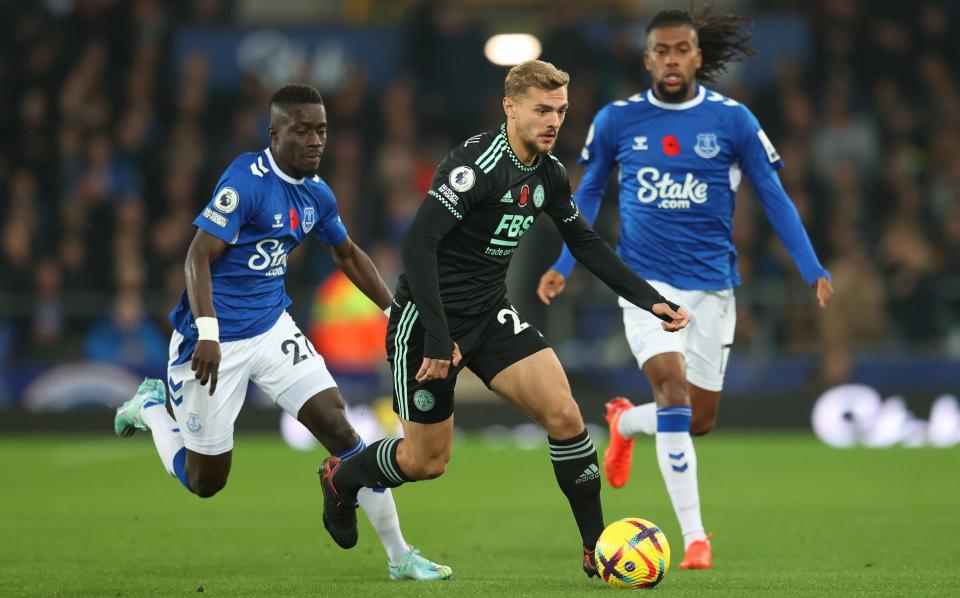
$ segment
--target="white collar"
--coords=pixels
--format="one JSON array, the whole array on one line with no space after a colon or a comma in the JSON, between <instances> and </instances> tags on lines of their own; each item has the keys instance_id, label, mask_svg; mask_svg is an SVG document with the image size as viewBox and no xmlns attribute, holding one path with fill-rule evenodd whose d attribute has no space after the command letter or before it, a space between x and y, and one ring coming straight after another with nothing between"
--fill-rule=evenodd
<instances>
[{"instance_id":1,"label":"white collar","mask_svg":"<svg viewBox=\"0 0 960 598\"><path fill-rule=\"evenodd\" d=\"M304 178L295 179L284 173L277 165L272 155L269 146L265 151L272 170L282 180L289 183L299 185L304 183Z\"/></svg>"},{"instance_id":2,"label":"white collar","mask_svg":"<svg viewBox=\"0 0 960 598\"><path fill-rule=\"evenodd\" d=\"M664 102L657 98L652 89L648 90L647 94L647 98L650 103L660 108L670 110L684 110L695 107L703 102L705 97L706 88L701 85L698 85L699 90L696 96L690 100L680 103L672 103Z\"/></svg>"}]
</instances>

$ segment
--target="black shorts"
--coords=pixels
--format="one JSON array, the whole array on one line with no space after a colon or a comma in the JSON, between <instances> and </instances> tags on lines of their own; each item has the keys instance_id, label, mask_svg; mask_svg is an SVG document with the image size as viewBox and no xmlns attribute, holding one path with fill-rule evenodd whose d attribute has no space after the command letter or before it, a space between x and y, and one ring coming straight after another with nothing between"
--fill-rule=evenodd
<instances>
[{"instance_id":1,"label":"black shorts","mask_svg":"<svg viewBox=\"0 0 960 598\"><path fill-rule=\"evenodd\" d=\"M453 413L454 391L458 372L464 367L469 367L489 388L491 380L502 370L526 357L550 346L536 328L523 320L516 310L505 299L497 309L476 318L447 318L451 336L458 345L463 358L458 368L452 366L446 379L418 383L415 378L423 362L424 332L416 305L411 301L393 305L387 331L387 357L393 376L393 408L401 419L422 423L436 423L448 419Z\"/></svg>"}]
</instances>

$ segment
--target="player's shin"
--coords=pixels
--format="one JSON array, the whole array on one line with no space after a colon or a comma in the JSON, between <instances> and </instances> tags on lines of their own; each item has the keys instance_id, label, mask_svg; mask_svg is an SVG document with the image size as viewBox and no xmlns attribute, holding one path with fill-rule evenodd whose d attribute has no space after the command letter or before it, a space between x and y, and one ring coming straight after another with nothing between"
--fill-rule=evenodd
<instances>
[{"instance_id":1,"label":"player's shin","mask_svg":"<svg viewBox=\"0 0 960 598\"><path fill-rule=\"evenodd\" d=\"M691 542L706 538L702 524L697 474L697 458L689 431L692 409L688 406L661 407L657 412L656 452L659 465L662 474L683 534L685 546L689 546Z\"/></svg>"},{"instance_id":2,"label":"player's shin","mask_svg":"<svg viewBox=\"0 0 960 598\"><path fill-rule=\"evenodd\" d=\"M364 512L381 541L390 562L395 563L408 551L409 547L404 539L400 528L398 512L391 490L387 488L372 489L368 488L361 488L358 493L357 498L360 507Z\"/></svg>"},{"instance_id":3,"label":"player's shin","mask_svg":"<svg viewBox=\"0 0 960 598\"><path fill-rule=\"evenodd\" d=\"M164 467L170 475L178 478L189 491L185 470L185 463L186 451L179 426L175 420L170 416L162 403L142 408L141 416L144 422L150 429L156 448Z\"/></svg>"},{"instance_id":4,"label":"player's shin","mask_svg":"<svg viewBox=\"0 0 960 598\"><path fill-rule=\"evenodd\" d=\"M412 480L404 474L397 461L397 447L402 438L386 438L373 443L363 450L343 462L333 479L334 485L338 493L350 497L355 497L361 488L393 488Z\"/></svg>"},{"instance_id":5,"label":"player's shin","mask_svg":"<svg viewBox=\"0 0 960 598\"><path fill-rule=\"evenodd\" d=\"M587 431L585 429L581 434L569 439L560 440L548 438L551 458L558 484L568 499L581 535L585 549L593 550L597 539L604 529L602 509L600 499L601 481L597 453Z\"/></svg>"},{"instance_id":6,"label":"player's shin","mask_svg":"<svg viewBox=\"0 0 960 598\"><path fill-rule=\"evenodd\" d=\"M381 541L390 562L397 562L409 549L402 535L399 524L399 519L394 499L389 488L360 488L357 494L357 501L360 507L364 512ZM335 456L345 461L359 454L366 449L366 445L362 439L358 439L356 445L346 450L334 453Z\"/></svg>"}]
</instances>

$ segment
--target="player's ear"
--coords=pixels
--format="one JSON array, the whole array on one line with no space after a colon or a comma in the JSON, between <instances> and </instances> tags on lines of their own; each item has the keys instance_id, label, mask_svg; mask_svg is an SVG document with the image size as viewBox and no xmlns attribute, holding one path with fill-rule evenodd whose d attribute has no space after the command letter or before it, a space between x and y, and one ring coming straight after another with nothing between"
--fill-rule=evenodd
<instances>
[{"instance_id":1,"label":"player's ear","mask_svg":"<svg viewBox=\"0 0 960 598\"><path fill-rule=\"evenodd\" d=\"M515 107L512 98L508 97L504 97L503 102L503 107L504 111L508 118L515 118Z\"/></svg>"},{"instance_id":2,"label":"player's ear","mask_svg":"<svg viewBox=\"0 0 960 598\"><path fill-rule=\"evenodd\" d=\"M643 53L642 53L644 65L646 71L651 72L652 70L652 61L650 56L649 49L645 47Z\"/></svg>"},{"instance_id":3,"label":"player's ear","mask_svg":"<svg viewBox=\"0 0 960 598\"><path fill-rule=\"evenodd\" d=\"M271 123L268 127L268 132L271 142L279 141L279 135L278 130Z\"/></svg>"}]
</instances>

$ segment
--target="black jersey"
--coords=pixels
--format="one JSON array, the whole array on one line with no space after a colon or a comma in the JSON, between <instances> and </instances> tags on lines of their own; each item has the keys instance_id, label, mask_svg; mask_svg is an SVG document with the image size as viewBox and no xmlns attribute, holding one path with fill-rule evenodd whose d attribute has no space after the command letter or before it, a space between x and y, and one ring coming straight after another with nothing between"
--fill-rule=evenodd
<instances>
[{"instance_id":1,"label":"black jersey","mask_svg":"<svg viewBox=\"0 0 960 598\"><path fill-rule=\"evenodd\" d=\"M497 129L473 136L450 152L438 166L428 193L403 241L404 274L400 278L396 295L401 301L412 298L419 309L426 335L424 357L450 359L453 347L445 317L469 318L482 316L501 304L505 297L507 268L523 236L540 213L545 212L553 219L567 245L578 259L624 298L649 311L653 304L666 300L622 263L607 243L585 222L572 198L570 183L563 166L552 154L538 155L529 167L520 161L509 145L505 124Z\"/></svg>"}]
</instances>

